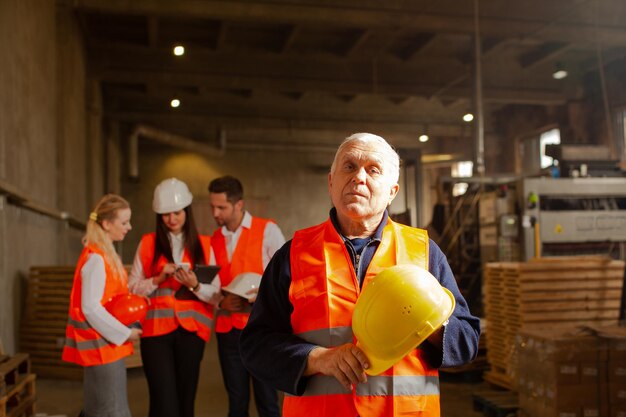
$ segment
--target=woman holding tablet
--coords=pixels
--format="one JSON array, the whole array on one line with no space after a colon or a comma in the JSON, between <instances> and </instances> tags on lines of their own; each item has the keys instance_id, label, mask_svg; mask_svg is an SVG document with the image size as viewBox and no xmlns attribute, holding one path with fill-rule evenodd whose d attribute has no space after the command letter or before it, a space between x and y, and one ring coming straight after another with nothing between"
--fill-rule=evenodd
<instances>
[{"instance_id":1,"label":"woman holding tablet","mask_svg":"<svg viewBox=\"0 0 626 417\"><path fill-rule=\"evenodd\" d=\"M130 292L150 297L150 305L147 317L143 324L143 332L141 340L141 353L144 370L148 383L150 399L149 417L193 417L200 364L206 343L209 339L214 315L214 306L221 299L219 276L210 283L201 283L193 269L199 265L216 264L211 250L210 237L198 234L191 209L192 196L186 184L174 177L161 182L154 191L153 209L156 213L156 231L143 236L137 250L129 280Z\"/></svg>"}]
</instances>

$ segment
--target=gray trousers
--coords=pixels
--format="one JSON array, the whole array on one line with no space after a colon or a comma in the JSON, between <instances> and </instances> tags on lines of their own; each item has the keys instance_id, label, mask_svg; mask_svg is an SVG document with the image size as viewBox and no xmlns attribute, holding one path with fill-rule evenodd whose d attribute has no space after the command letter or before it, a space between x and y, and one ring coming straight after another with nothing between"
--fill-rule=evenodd
<instances>
[{"instance_id":1,"label":"gray trousers","mask_svg":"<svg viewBox=\"0 0 626 417\"><path fill-rule=\"evenodd\" d=\"M117 361L103 365L90 366L84 368L83 390L83 412L81 415L87 417L131 417L131 415L128 404L126 368L124 358Z\"/></svg>"}]
</instances>

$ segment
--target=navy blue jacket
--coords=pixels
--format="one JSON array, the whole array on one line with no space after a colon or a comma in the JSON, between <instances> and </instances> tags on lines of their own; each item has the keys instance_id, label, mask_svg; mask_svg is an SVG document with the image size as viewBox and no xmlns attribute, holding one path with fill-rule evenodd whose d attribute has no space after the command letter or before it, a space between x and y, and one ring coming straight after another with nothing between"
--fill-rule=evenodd
<instances>
[{"instance_id":1,"label":"navy blue jacket","mask_svg":"<svg viewBox=\"0 0 626 417\"><path fill-rule=\"evenodd\" d=\"M290 254L291 239L274 255L264 273L259 292L248 323L241 334L240 351L245 366L255 377L282 391L296 395L302 395L309 377L303 376L309 352L316 346L292 334L291 315L294 309L289 300L289 289L291 282ZM472 360L477 354L480 331L479 319L471 314L465 300L460 292L445 256L436 244L430 239L429 246L429 270L439 281L442 285L450 290L456 299L456 307L444 331L443 349L437 349L426 342L421 346L426 352L430 366L437 368L458 366ZM361 282L381 240L383 229L387 222L388 216L386 211L383 219L374 235L369 239L358 239L350 240L343 238L358 276ZM340 230L337 223L335 209L331 209L330 217L336 229ZM360 255L358 265L355 266L358 252Z\"/></svg>"}]
</instances>

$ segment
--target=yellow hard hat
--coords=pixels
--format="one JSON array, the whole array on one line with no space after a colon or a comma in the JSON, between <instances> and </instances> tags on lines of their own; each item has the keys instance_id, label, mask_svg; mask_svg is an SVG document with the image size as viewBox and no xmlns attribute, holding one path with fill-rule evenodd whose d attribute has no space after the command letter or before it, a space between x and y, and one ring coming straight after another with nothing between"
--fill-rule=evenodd
<instances>
[{"instance_id":1,"label":"yellow hard hat","mask_svg":"<svg viewBox=\"0 0 626 417\"><path fill-rule=\"evenodd\" d=\"M357 340L357 346L364 351L371 365L365 372L371 375L377 375L385 371L402 359L405 355L418 346L445 323L454 310L455 302L453 294L447 289L440 285L436 278L426 270L414 265L398 265L384 269L369 282L360 295L355 306L352 319L352 328Z\"/></svg>"}]
</instances>

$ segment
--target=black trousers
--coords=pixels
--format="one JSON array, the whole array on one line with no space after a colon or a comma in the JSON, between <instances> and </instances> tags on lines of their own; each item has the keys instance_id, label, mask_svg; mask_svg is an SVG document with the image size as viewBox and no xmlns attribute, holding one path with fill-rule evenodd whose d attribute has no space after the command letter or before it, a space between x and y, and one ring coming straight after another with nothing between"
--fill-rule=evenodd
<instances>
[{"instance_id":1,"label":"black trousers","mask_svg":"<svg viewBox=\"0 0 626 417\"><path fill-rule=\"evenodd\" d=\"M194 405L199 376L200 366L206 342L193 333L186 330L179 326L176 330L168 334L154 337L145 337L141 339L141 354L144 370L148 384L150 400L149 417L194 417Z\"/></svg>"},{"instance_id":2,"label":"black trousers","mask_svg":"<svg viewBox=\"0 0 626 417\"><path fill-rule=\"evenodd\" d=\"M222 374L229 401L229 410L228 417L249 417L248 413L250 398L250 381L252 381L256 406L259 417L280 417L280 412L276 390L270 386L251 376L244 366L239 351L239 337L242 331L234 328L227 333L216 333L218 344L218 351Z\"/></svg>"}]
</instances>

